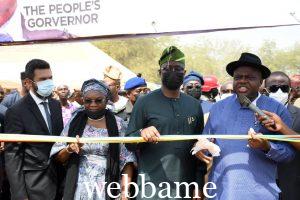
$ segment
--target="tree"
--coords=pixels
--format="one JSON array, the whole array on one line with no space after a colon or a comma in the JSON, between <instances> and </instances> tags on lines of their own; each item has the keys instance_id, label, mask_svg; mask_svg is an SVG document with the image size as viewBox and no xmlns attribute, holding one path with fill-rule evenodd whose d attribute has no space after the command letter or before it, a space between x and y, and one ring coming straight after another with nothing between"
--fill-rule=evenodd
<instances>
[{"instance_id":1,"label":"tree","mask_svg":"<svg viewBox=\"0 0 300 200\"><path fill-rule=\"evenodd\" d=\"M295 73L300 73L300 42L291 47L286 49L279 49L274 41L265 40L258 51L250 51L250 47L244 45L241 41L229 40L213 40L201 35L195 39L192 44L187 44L180 41L180 37L168 36L170 37L148 38L120 39L118 40L105 40L94 42L92 43L116 60L136 73L142 73L144 78L148 81L158 83L160 83L160 79L158 75L158 61L163 50L168 46L175 45L185 53L186 59L186 71L195 70L203 75L216 75L221 82L224 82L231 78L226 72L226 65L231 62L238 59L242 52L252 52L257 54L262 60L263 64L269 67L272 71L279 70L286 72L289 75Z\"/></svg>"}]
</instances>

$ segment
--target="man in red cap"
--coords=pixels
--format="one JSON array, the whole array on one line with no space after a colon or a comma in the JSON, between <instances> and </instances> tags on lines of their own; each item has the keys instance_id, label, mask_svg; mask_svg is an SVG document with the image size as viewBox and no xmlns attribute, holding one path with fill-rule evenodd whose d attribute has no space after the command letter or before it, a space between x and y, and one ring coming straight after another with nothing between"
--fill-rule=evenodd
<instances>
[{"instance_id":1,"label":"man in red cap","mask_svg":"<svg viewBox=\"0 0 300 200\"><path fill-rule=\"evenodd\" d=\"M216 97L219 93L218 88L219 86L217 78L215 76L211 75L212 76L204 76L204 85L202 87L202 93L205 99L203 100L207 100L212 102L216 102Z\"/></svg>"}]
</instances>

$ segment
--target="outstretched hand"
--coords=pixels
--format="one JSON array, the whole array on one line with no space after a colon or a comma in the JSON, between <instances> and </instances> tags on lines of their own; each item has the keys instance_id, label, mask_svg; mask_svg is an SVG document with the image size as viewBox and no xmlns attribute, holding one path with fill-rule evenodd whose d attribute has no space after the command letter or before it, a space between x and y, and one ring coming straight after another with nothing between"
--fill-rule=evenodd
<instances>
[{"instance_id":1,"label":"outstretched hand","mask_svg":"<svg viewBox=\"0 0 300 200\"><path fill-rule=\"evenodd\" d=\"M256 115L258 119L261 123L261 124L265 126L268 130L276 132L280 132L284 127L285 125L284 123L278 115L274 113L263 110L263 112L271 119L266 119L265 117Z\"/></svg>"}]
</instances>

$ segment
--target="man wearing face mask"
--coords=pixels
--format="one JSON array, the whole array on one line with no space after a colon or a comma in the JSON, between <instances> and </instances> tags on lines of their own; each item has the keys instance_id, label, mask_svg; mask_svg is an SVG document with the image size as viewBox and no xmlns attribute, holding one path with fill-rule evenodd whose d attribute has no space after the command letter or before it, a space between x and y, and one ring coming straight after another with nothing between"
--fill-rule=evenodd
<instances>
[{"instance_id":1,"label":"man wearing face mask","mask_svg":"<svg viewBox=\"0 0 300 200\"><path fill-rule=\"evenodd\" d=\"M127 103L126 107L125 112L127 115L126 119L123 121L129 122L129 119L132 112L133 107L138 98L148 93L147 83L146 83L145 79L144 79L140 77L135 77L130 79L125 83L124 90L126 91L126 95L129 101Z\"/></svg>"},{"instance_id":2,"label":"man wearing face mask","mask_svg":"<svg viewBox=\"0 0 300 200\"><path fill-rule=\"evenodd\" d=\"M181 198L187 195L192 196L194 188L190 187L186 192L183 186L178 192L173 182L187 183L196 182L201 191L204 181L204 176L206 172L206 167L199 162L189 153L194 143L190 141L184 142L164 142L156 143L161 135L197 135L202 133L203 125L203 112L198 100L190 96L180 92L180 87L183 82L185 71L185 56L178 48L171 46L164 50L159 61L160 68L159 73L161 77L162 87L140 98L135 104L131 116L126 136L142 136L147 143L135 144L127 144L126 147L132 151L139 150L138 174L142 174L155 185L155 188L159 188L160 183L164 182L171 185L170 194L164 198L173 199L179 191ZM151 187L146 187L145 196L138 195L137 199L150 199L157 200L162 198L158 193L152 194ZM137 183L141 192L142 181L139 175Z\"/></svg>"},{"instance_id":3,"label":"man wearing face mask","mask_svg":"<svg viewBox=\"0 0 300 200\"><path fill-rule=\"evenodd\" d=\"M289 99L289 95L291 90L291 86L290 79L285 73L280 71L276 71L276 72L271 73L270 77L265 80L265 87L269 97L270 97L276 100L284 105L287 105Z\"/></svg>"},{"instance_id":4,"label":"man wearing face mask","mask_svg":"<svg viewBox=\"0 0 300 200\"><path fill-rule=\"evenodd\" d=\"M52 79L52 72L49 65L46 61L38 59L33 59L27 63L25 69L27 86L31 87L29 93L25 96L13 106L7 110L5 121L5 132L10 133L44 135L60 135L63 127L62 113L60 103L51 97L54 87ZM57 166L54 160L49 160L50 151L53 143L6 143L5 164L7 175L11 189L12 200L22 200L26 199L35 200L55 200L58 187Z\"/></svg>"},{"instance_id":5,"label":"man wearing face mask","mask_svg":"<svg viewBox=\"0 0 300 200\"><path fill-rule=\"evenodd\" d=\"M269 96L273 98L287 107L292 117L292 129L296 132L300 133L300 109L292 105L287 103L291 92L291 81L288 75L281 71L277 71L272 73L265 81L265 86ZM279 186L282 191L281 196L283 200L295 200L299 198L300 192L299 190L300 186L300 153L297 151L294 160L288 163L283 163L278 166L278 174Z\"/></svg>"},{"instance_id":6,"label":"man wearing face mask","mask_svg":"<svg viewBox=\"0 0 300 200\"><path fill-rule=\"evenodd\" d=\"M213 105L213 103L211 102L200 99L202 94L202 85L204 85L204 81L203 76L198 73L194 71L191 71L189 74L184 77L183 86L183 92L191 96L200 101L201 106L204 114L208 113L210 109Z\"/></svg>"}]
</instances>

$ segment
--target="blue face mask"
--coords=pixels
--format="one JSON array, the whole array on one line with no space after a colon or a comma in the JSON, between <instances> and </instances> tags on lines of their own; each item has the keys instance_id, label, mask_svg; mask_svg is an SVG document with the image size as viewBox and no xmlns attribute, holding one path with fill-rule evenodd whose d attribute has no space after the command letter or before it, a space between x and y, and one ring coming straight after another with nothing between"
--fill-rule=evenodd
<instances>
[{"instance_id":1,"label":"blue face mask","mask_svg":"<svg viewBox=\"0 0 300 200\"><path fill-rule=\"evenodd\" d=\"M40 81L36 83L37 85L37 91L36 91L40 96L45 97L49 97L52 93L55 87L53 81L54 80L49 79L48 80Z\"/></svg>"}]
</instances>

